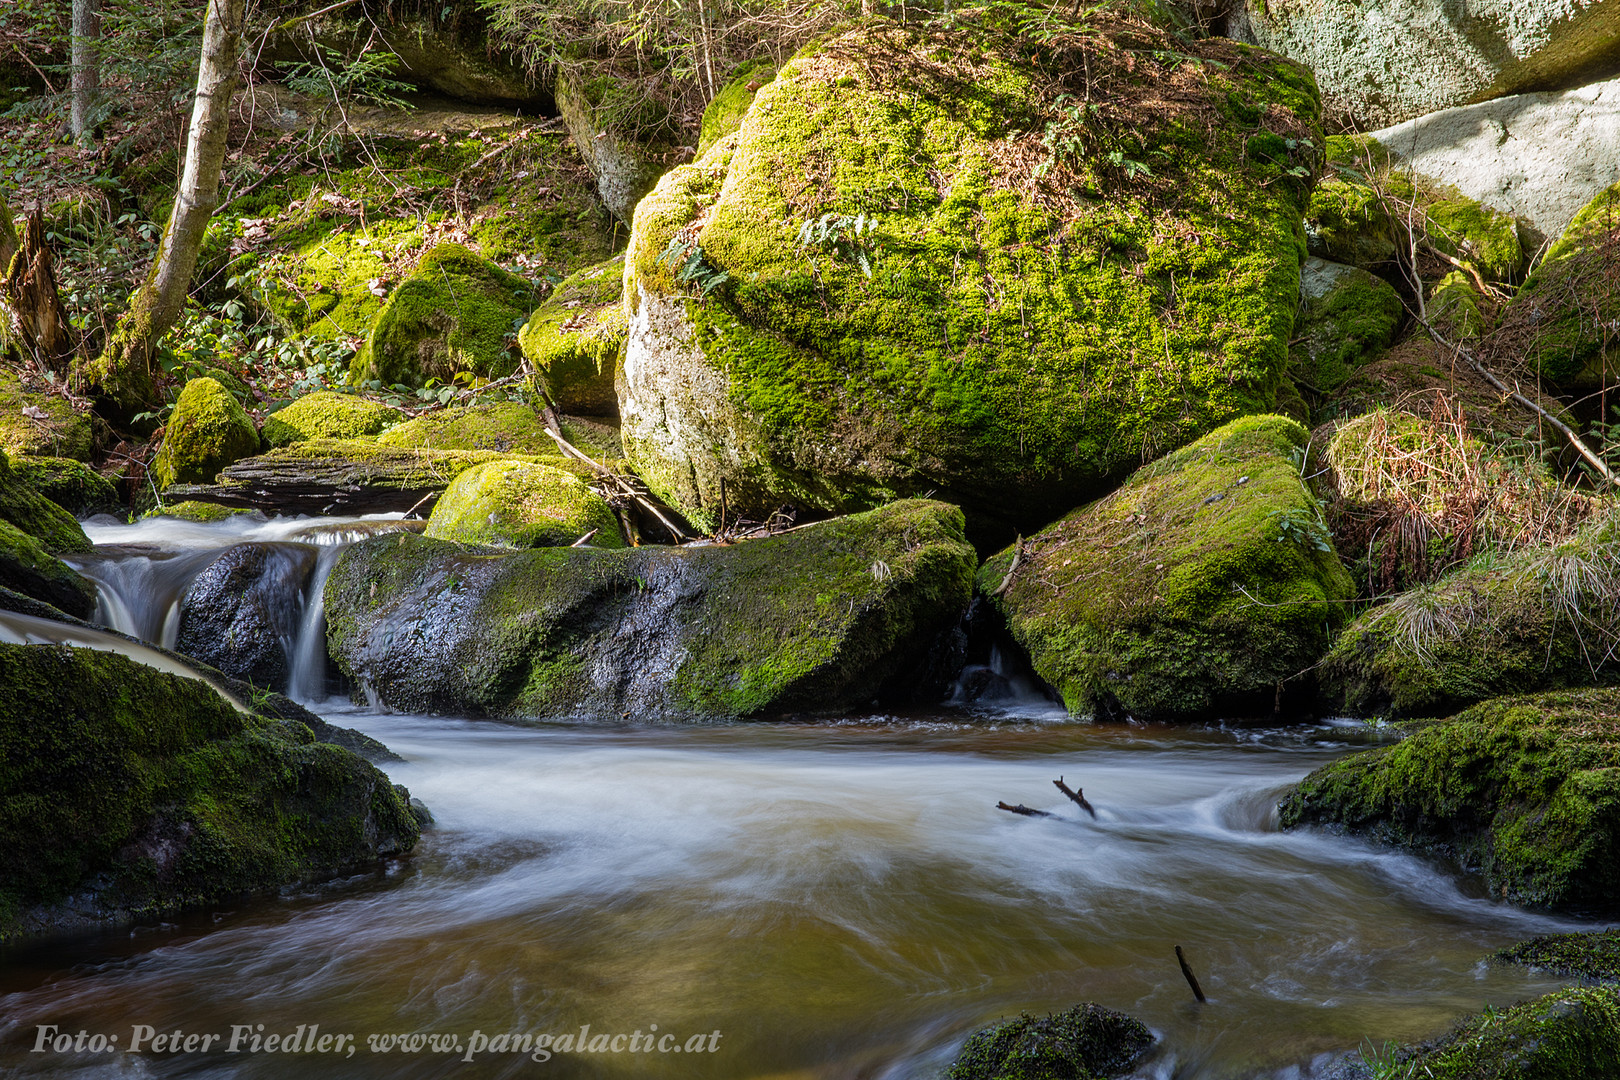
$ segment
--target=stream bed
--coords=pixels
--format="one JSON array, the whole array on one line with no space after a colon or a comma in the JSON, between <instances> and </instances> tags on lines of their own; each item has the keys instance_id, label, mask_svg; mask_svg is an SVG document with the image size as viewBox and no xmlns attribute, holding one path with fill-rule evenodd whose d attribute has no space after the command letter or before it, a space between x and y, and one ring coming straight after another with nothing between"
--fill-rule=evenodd
<instances>
[{"instance_id":1,"label":"stream bed","mask_svg":"<svg viewBox=\"0 0 1620 1080\"><path fill-rule=\"evenodd\" d=\"M332 699L315 705L327 719L377 737L406 760L384 767L437 817L413 855L371 875L182 920L0 953L0 1071L29 1076L278 1077L505 1077L922 1078L936 1076L970 1032L1001 1017L1093 1001L1143 1019L1161 1039L1134 1075L1159 1078L1311 1077L1348 1049L1435 1036L1462 1014L1548 992L1558 980L1481 960L1489 951L1529 936L1586 926L1493 902L1441 865L1340 837L1275 831L1275 801L1303 774L1378 737L1361 724L1185 728L1075 723L1028 695L990 708L940 709L809 723L682 725L517 724L379 713ZM575 1034L585 1024L590 1036L638 1036L595 1052L558 1051L542 1062L494 1042L497 1035ZM119 1036L117 1051L31 1054L38 1025ZM300 1025L352 1040L323 1055L253 1051L252 1035L294 1034ZM138 1027L221 1038L189 1053L124 1052ZM162 633L177 586L167 579L150 600L120 601ZM1181 944L1211 1000L1196 1004L1174 958ZM1094 820L1052 786L1061 775L1097 808ZM998 800L1052 813L1035 819L996 810Z\"/></svg>"}]
</instances>

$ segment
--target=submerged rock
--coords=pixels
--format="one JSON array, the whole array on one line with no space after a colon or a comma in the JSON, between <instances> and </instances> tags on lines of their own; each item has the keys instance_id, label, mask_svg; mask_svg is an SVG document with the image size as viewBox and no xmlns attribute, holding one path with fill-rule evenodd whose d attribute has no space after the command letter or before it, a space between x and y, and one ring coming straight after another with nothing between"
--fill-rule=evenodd
<instances>
[{"instance_id":1,"label":"submerged rock","mask_svg":"<svg viewBox=\"0 0 1620 1080\"><path fill-rule=\"evenodd\" d=\"M624 256L620 254L598 265L579 271L560 283L541 306L534 311L518 337L524 354L536 371L540 388L561 411L608 416L617 415L615 380L629 331L623 305Z\"/></svg>"},{"instance_id":2,"label":"submerged rock","mask_svg":"<svg viewBox=\"0 0 1620 1080\"><path fill-rule=\"evenodd\" d=\"M1330 633L1355 589L1327 537L1316 502L1299 477L1307 434L1297 423L1275 415L1238 420L1137 472L1120 490L987 560L978 573L978 589L1005 613L1012 636L1027 651L1036 672L1059 691L1071 713L1126 715L1142 720L1179 720L1271 712L1278 704L1307 696L1310 688L1297 678L1329 648Z\"/></svg>"},{"instance_id":3,"label":"submerged rock","mask_svg":"<svg viewBox=\"0 0 1620 1080\"><path fill-rule=\"evenodd\" d=\"M1135 1018L1086 1002L1061 1013L1038 1019L1028 1014L980 1031L969 1038L958 1058L944 1074L945 1080L1096 1080L1123 1075L1155 1040L1148 1028Z\"/></svg>"},{"instance_id":4,"label":"submerged rock","mask_svg":"<svg viewBox=\"0 0 1620 1080\"><path fill-rule=\"evenodd\" d=\"M799 54L759 91L738 132L665 176L636 209L625 289L632 316L618 395L626 452L649 487L695 522L712 526L721 507L761 521L784 503L840 512L932 490L998 530L1030 529L1105 491L1131 468L1236 416L1271 409L1284 368L1298 294L1303 206L1322 141L1310 73L1285 60L1220 39L1187 43L1144 27L1109 26L1098 34L1052 25L1045 45L1020 37L1016 5L968 11L954 30L867 23ZM1110 81L1109 103L1094 114L1079 104L1083 70Z\"/></svg>"},{"instance_id":5,"label":"submerged rock","mask_svg":"<svg viewBox=\"0 0 1620 1080\"><path fill-rule=\"evenodd\" d=\"M574 475L543 464L514 461L498 461L476 466L456 476L434 507L424 534L427 538L522 548L568 546L592 533L589 545L598 548L619 548L625 546L618 522L609 503Z\"/></svg>"},{"instance_id":6,"label":"submerged rock","mask_svg":"<svg viewBox=\"0 0 1620 1080\"><path fill-rule=\"evenodd\" d=\"M319 391L300 398L266 417L261 434L263 443L272 448L316 438L349 439L373 436L404 419L399 410L359 397L327 391Z\"/></svg>"},{"instance_id":7,"label":"submerged rock","mask_svg":"<svg viewBox=\"0 0 1620 1080\"><path fill-rule=\"evenodd\" d=\"M316 742L308 727L293 721L270 721L238 710L205 682L156 671L119 654L53 645L0 645L0 941L72 927L163 915L367 869L413 848L420 831L403 789L348 750Z\"/></svg>"},{"instance_id":8,"label":"submerged rock","mask_svg":"<svg viewBox=\"0 0 1620 1080\"><path fill-rule=\"evenodd\" d=\"M1423 726L1399 744L1351 755L1308 775L1286 795L1280 806L1283 827L1323 824L1417 851L1443 854L1482 876L1492 896L1518 903L1609 912L1620 906L1620 703L1620 690L1600 689L1496 699L1473 707L1450 719Z\"/></svg>"},{"instance_id":9,"label":"submerged rock","mask_svg":"<svg viewBox=\"0 0 1620 1080\"><path fill-rule=\"evenodd\" d=\"M160 491L180 483L210 483L225 466L256 453L259 446L259 434L252 421L236 398L218 381L208 376L188 380L181 392L166 426L163 442L150 467L152 481Z\"/></svg>"},{"instance_id":10,"label":"submerged rock","mask_svg":"<svg viewBox=\"0 0 1620 1080\"><path fill-rule=\"evenodd\" d=\"M632 716L639 719L748 717L863 707L881 695L910 693L926 678L935 644L954 629L970 598L974 557L958 509L934 502L908 501L766 539L725 546L618 550L557 547L496 556L413 535L379 537L349 547L335 566L325 588L330 652L348 675L369 685L391 708L495 716Z\"/></svg>"},{"instance_id":11,"label":"submerged rock","mask_svg":"<svg viewBox=\"0 0 1620 1080\"><path fill-rule=\"evenodd\" d=\"M288 685L292 652L303 613L302 594L316 563L316 550L305 544L255 543L235 544L196 577L182 600L176 649L237 679L244 680L261 689L284 689Z\"/></svg>"}]
</instances>

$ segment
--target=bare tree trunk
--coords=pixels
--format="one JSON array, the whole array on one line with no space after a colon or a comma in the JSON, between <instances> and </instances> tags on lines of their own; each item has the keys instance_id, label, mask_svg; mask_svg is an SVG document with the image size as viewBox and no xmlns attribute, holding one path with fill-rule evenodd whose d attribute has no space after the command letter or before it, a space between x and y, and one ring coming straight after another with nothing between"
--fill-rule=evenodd
<instances>
[{"instance_id":1,"label":"bare tree trunk","mask_svg":"<svg viewBox=\"0 0 1620 1080\"><path fill-rule=\"evenodd\" d=\"M99 52L101 35L101 21L100 0L72 0L71 74L71 132L80 146L87 146L92 138L93 115L100 88Z\"/></svg>"},{"instance_id":2,"label":"bare tree trunk","mask_svg":"<svg viewBox=\"0 0 1620 1080\"><path fill-rule=\"evenodd\" d=\"M7 258L9 269L0 276L0 332L0 354L12 348L44 370L64 373L77 353L77 339L61 302L54 274L51 252L45 241L45 231L41 212L37 204L28 218L19 254ZM0 253L6 246L6 238L0 235ZM0 203L0 212L9 215L4 203Z\"/></svg>"},{"instance_id":3,"label":"bare tree trunk","mask_svg":"<svg viewBox=\"0 0 1620 1080\"><path fill-rule=\"evenodd\" d=\"M129 309L119 322L99 359L91 363L85 372L98 393L119 412L153 402L155 393L150 366L155 347L181 315L210 218L216 206L229 126L231 101L239 81L238 54L245 16L245 0L209 0L184 168L167 226L147 281L131 298Z\"/></svg>"}]
</instances>

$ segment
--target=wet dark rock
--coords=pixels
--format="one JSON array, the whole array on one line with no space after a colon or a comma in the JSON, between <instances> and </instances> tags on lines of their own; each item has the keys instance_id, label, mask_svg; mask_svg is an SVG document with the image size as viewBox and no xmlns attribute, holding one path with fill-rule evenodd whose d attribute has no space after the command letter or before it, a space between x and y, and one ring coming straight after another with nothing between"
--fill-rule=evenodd
<instances>
[{"instance_id":1,"label":"wet dark rock","mask_svg":"<svg viewBox=\"0 0 1620 1080\"><path fill-rule=\"evenodd\" d=\"M1027 1014L980 1031L969 1038L958 1058L945 1075L946 1080L1096 1080L1125 1073L1155 1039L1142 1022L1092 1003L1083 1003L1066 1011L1038 1019Z\"/></svg>"},{"instance_id":2,"label":"wet dark rock","mask_svg":"<svg viewBox=\"0 0 1620 1080\"><path fill-rule=\"evenodd\" d=\"M213 564L199 574L183 598L177 650L261 689L286 687L290 673L290 657L303 612L302 593L316 564L316 550L306 545L277 543L243 543L226 550Z\"/></svg>"}]
</instances>

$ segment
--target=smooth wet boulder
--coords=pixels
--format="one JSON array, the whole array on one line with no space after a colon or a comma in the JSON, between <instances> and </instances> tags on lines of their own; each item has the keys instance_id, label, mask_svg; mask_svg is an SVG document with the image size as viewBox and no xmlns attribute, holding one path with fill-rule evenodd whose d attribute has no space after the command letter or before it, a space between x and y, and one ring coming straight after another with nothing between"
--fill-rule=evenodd
<instances>
[{"instance_id":1,"label":"smooth wet boulder","mask_svg":"<svg viewBox=\"0 0 1620 1080\"><path fill-rule=\"evenodd\" d=\"M1307 433L1298 423L1275 415L1238 420L1138 471L1120 490L985 561L978 574L978 587L1004 615L1013 638L1027 651L1035 671L1058 691L1071 712L1170 721L1268 713L1309 693L1309 685L1300 678L1326 651L1354 586L1332 547L1315 500L1300 478Z\"/></svg>"},{"instance_id":2,"label":"smooth wet boulder","mask_svg":"<svg viewBox=\"0 0 1620 1080\"><path fill-rule=\"evenodd\" d=\"M1131 1017L1088 1002L1040 1019L1027 1014L977 1032L969 1038L957 1059L944 1074L944 1080L1102 1080L1124 1074L1155 1040L1146 1025Z\"/></svg>"},{"instance_id":3,"label":"smooth wet boulder","mask_svg":"<svg viewBox=\"0 0 1620 1080\"><path fill-rule=\"evenodd\" d=\"M78 618L89 618L96 606L97 592L95 586L45 550L34 537L5 521L0 521L0 585L45 602L62 611Z\"/></svg>"},{"instance_id":4,"label":"smooth wet boulder","mask_svg":"<svg viewBox=\"0 0 1620 1080\"><path fill-rule=\"evenodd\" d=\"M151 480L160 491L180 483L210 483L224 467L256 453L259 447L259 434L252 421L236 398L218 381L208 376L188 380L182 390L166 425L162 444L150 467Z\"/></svg>"},{"instance_id":5,"label":"smooth wet boulder","mask_svg":"<svg viewBox=\"0 0 1620 1080\"><path fill-rule=\"evenodd\" d=\"M629 223L640 199L651 189L674 158L681 133L675 120L652 96L643 93L633 71L616 71L604 60L595 70L561 69L556 74L556 98L557 110L596 181L598 195L609 211L622 222Z\"/></svg>"},{"instance_id":6,"label":"smooth wet boulder","mask_svg":"<svg viewBox=\"0 0 1620 1080\"><path fill-rule=\"evenodd\" d=\"M1306 260L1302 274L1300 309L1291 346L1291 377L1320 394L1330 394L1348 380L1354 370L1386 349L1393 341L1406 313L1400 296L1386 280L1355 267L1311 257Z\"/></svg>"},{"instance_id":7,"label":"smooth wet boulder","mask_svg":"<svg viewBox=\"0 0 1620 1080\"><path fill-rule=\"evenodd\" d=\"M1620 584L1614 569L1620 562L1620 521L1611 514L1594 520L1565 542L1481 558L1432 584L1416 587L1363 614L1348 626L1320 665L1319 674L1324 699L1333 710L1356 715L1432 716L1497 696L1549 689L1602 685L1620 681Z\"/></svg>"},{"instance_id":8,"label":"smooth wet boulder","mask_svg":"<svg viewBox=\"0 0 1620 1080\"><path fill-rule=\"evenodd\" d=\"M30 388L22 377L8 369L0 368L0 449L14 456L42 455L88 461L91 455L93 441L89 414L80 412L61 395L49 392L42 379L36 387Z\"/></svg>"},{"instance_id":9,"label":"smooth wet boulder","mask_svg":"<svg viewBox=\"0 0 1620 1080\"><path fill-rule=\"evenodd\" d=\"M24 485L58 505L77 519L103 513L119 514L123 509L116 486L82 461L69 458L45 457L18 457L10 460L11 470Z\"/></svg>"},{"instance_id":10,"label":"smooth wet boulder","mask_svg":"<svg viewBox=\"0 0 1620 1080\"><path fill-rule=\"evenodd\" d=\"M328 391L319 391L301 397L266 417L261 433L263 445L273 448L317 438L348 439L374 436L405 418L397 409L356 396Z\"/></svg>"},{"instance_id":11,"label":"smooth wet boulder","mask_svg":"<svg viewBox=\"0 0 1620 1080\"><path fill-rule=\"evenodd\" d=\"M242 543L229 548L195 578L181 602L176 650L260 689L285 690L289 683L291 660L304 610L303 593L316 564L316 550L309 545L286 543Z\"/></svg>"},{"instance_id":12,"label":"smooth wet boulder","mask_svg":"<svg viewBox=\"0 0 1620 1080\"><path fill-rule=\"evenodd\" d=\"M698 524L713 525L721 508L761 521L784 504L842 512L928 491L963 506L975 530L998 536L1035 528L1111 487L1133 467L1239 415L1270 410L1283 374L1298 296L1302 214L1321 144L1315 87L1304 68L1217 38L1189 43L1143 26L1049 24L1047 8L1003 5L964 11L955 29L867 22L796 56L758 93L738 132L667 175L638 206L627 259L630 332L618 387L626 453L651 489ZM1084 72L1110 86L1106 101L1085 108Z\"/></svg>"},{"instance_id":13,"label":"smooth wet boulder","mask_svg":"<svg viewBox=\"0 0 1620 1080\"><path fill-rule=\"evenodd\" d=\"M44 550L56 554L68 554L89 551L93 546L74 516L32 487L29 472L15 467L4 451L0 451L0 518L36 539Z\"/></svg>"},{"instance_id":14,"label":"smooth wet boulder","mask_svg":"<svg viewBox=\"0 0 1620 1080\"><path fill-rule=\"evenodd\" d=\"M363 385L375 380L386 386L420 387L431 378L447 385L463 372L479 377L505 377L515 369L518 357L509 339L537 304L536 286L477 255L458 243L440 243L422 256L413 272L391 293L349 369L350 383Z\"/></svg>"},{"instance_id":15,"label":"smooth wet boulder","mask_svg":"<svg viewBox=\"0 0 1620 1080\"><path fill-rule=\"evenodd\" d=\"M598 548L619 548L625 546L618 521L610 505L575 475L543 464L516 461L499 461L478 465L457 475L434 506L424 536L463 543L521 548L569 546L589 536L589 545Z\"/></svg>"},{"instance_id":16,"label":"smooth wet boulder","mask_svg":"<svg viewBox=\"0 0 1620 1080\"><path fill-rule=\"evenodd\" d=\"M620 254L602 263L579 271L560 283L530 317L518 337L523 353L537 373L537 386L562 412L617 416L615 380L629 330L623 305L624 256Z\"/></svg>"},{"instance_id":17,"label":"smooth wet boulder","mask_svg":"<svg viewBox=\"0 0 1620 1080\"><path fill-rule=\"evenodd\" d=\"M0 900L0 941L60 929L159 916L367 870L412 849L420 833L406 794L377 769L345 749L316 742L309 728L295 721L269 721L240 711L204 682L154 670L117 653L49 645L0 645Z\"/></svg>"},{"instance_id":18,"label":"smooth wet boulder","mask_svg":"<svg viewBox=\"0 0 1620 1080\"><path fill-rule=\"evenodd\" d=\"M1494 351L1505 352L1549 383L1564 390L1587 391L1599 389L1611 381L1614 362L1620 355L1620 183L1616 183L1583 208L1512 300L1503 316L1503 341Z\"/></svg>"},{"instance_id":19,"label":"smooth wet boulder","mask_svg":"<svg viewBox=\"0 0 1620 1080\"><path fill-rule=\"evenodd\" d=\"M1620 902L1620 690L1595 689L1496 699L1477 705L1445 721L1424 725L1398 744L1351 755L1314 772L1289 791L1279 806L1283 827L1326 826L1417 851L1440 854L1481 875L1492 896L1517 903L1612 912Z\"/></svg>"},{"instance_id":20,"label":"smooth wet boulder","mask_svg":"<svg viewBox=\"0 0 1620 1080\"><path fill-rule=\"evenodd\" d=\"M1276 51L1314 69L1327 109L1341 125L1366 129L1530 89L1573 84L1593 68L1612 67L1620 39L1620 11L1609 0L1471 0L1466 5L1440 0L1239 0L1233 6L1228 33Z\"/></svg>"},{"instance_id":21,"label":"smooth wet boulder","mask_svg":"<svg viewBox=\"0 0 1620 1080\"><path fill-rule=\"evenodd\" d=\"M364 682L391 708L480 716L685 718L752 717L867 707L877 698L943 688L940 653L969 602L975 554L963 538L960 510L937 502L907 501L778 536L726 546L615 550L552 547L498 556L412 535L379 537L346 548L328 580L325 593L330 653L350 677Z\"/></svg>"}]
</instances>

